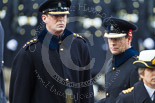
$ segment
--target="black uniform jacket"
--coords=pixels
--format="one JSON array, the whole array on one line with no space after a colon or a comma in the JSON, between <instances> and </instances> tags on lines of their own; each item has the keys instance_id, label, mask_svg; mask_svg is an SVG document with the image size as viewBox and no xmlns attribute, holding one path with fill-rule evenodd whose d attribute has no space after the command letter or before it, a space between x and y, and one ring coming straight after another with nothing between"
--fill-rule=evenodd
<instances>
[{"instance_id":1,"label":"black uniform jacket","mask_svg":"<svg viewBox=\"0 0 155 103\"><path fill-rule=\"evenodd\" d=\"M16 57L13 63L11 79L10 90L10 94L9 98L11 103L68 103L65 101L73 101L71 103L93 103L93 90L92 85L89 85L86 81L90 80L91 78L90 70L89 65L90 59L86 41L82 37L77 34L75 34L66 29L61 37L57 37L51 34L45 29L40 33L38 37L31 40L25 44ZM70 96L71 100L67 98L70 98L66 94L73 95Z\"/></svg>"},{"instance_id":2,"label":"black uniform jacket","mask_svg":"<svg viewBox=\"0 0 155 103\"><path fill-rule=\"evenodd\" d=\"M115 103L117 97L121 91L126 89L132 86L137 82L139 77L136 68L133 64L133 63L137 58L138 53L137 52L133 47L131 47L123 53L118 55L113 56L113 58L111 58L107 64L106 69L107 71L105 75L105 84L106 98L99 101L99 103Z\"/></svg>"},{"instance_id":3,"label":"black uniform jacket","mask_svg":"<svg viewBox=\"0 0 155 103\"><path fill-rule=\"evenodd\" d=\"M117 102L115 103L153 103L145 87L144 86L143 82L141 81L139 82L138 82L134 85L134 89L130 92L126 94L122 93L121 92L117 99Z\"/></svg>"}]
</instances>

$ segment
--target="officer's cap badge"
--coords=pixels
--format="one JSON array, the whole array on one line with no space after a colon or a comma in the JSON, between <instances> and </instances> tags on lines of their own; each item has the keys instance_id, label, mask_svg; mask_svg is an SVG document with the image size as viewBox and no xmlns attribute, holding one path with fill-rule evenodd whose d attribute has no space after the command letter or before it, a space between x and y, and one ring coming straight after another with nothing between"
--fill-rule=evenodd
<instances>
[{"instance_id":1,"label":"officer's cap badge","mask_svg":"<svg viewBox=\"0 0 155 103\"><path fill-rule=\"evenodd\" d=\"M153 66L154 64L155 66L155 57L151 60Z\"/></svg>"},{"instance_id":2,"label":"officer's cap badge","mask_svg":"<svg viewBox=\"0 0 155 103\"><path fill-rule=\"evenodd\" d=\"M112 31L114 30L114 26L112 24L110 27L111 32Z\"/></svg>"},{"instance_id":3,"label":"officer's cap badge","mask_svg":"<svg viewBox=\"0 0 155 103\"><path fill-rule=\"evenodd\" d=\"M60 1L58 4L58 7L61 7L62 5Z\"/></svg>"}]
</instances>

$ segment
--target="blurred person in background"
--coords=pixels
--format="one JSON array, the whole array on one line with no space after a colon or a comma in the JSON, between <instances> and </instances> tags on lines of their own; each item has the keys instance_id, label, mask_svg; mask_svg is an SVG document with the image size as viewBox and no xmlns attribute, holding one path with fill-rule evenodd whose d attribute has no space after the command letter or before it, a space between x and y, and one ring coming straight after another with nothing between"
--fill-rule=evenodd
<instances>
[{"instance_id":1,"label":"blurred person in background","mask_svg":"<svg viewBox=\"0 0 155 103\"><path fill-rule=\"evenodd\" d=\"M5 89L5 85L4 87L5 83L4 85L3 71L2 69L3 65L3 61L4 63L3 59L3 55L4 43L4 32L3 28L1 24L1 21L0 23L0 103L6 103Z\"/></svg>"}]
</instances>

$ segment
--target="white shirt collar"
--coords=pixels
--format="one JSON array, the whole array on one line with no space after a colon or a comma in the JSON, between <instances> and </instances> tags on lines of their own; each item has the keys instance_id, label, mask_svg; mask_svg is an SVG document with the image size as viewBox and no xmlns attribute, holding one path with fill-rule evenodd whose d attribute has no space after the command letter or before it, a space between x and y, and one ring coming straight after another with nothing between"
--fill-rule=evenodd
<instances>
[{"instance_id":1,"label":"white shirt collar","mask_svg":"<svg viewBox=\"0 0 155 103\"><path fill-rule=\"evenodd\" d=\"M155 90L155 89L153 89L149 87L145 84L144 85L149 95L152 100L154 99L153 94Z\"/></svg>"}]
</instances>

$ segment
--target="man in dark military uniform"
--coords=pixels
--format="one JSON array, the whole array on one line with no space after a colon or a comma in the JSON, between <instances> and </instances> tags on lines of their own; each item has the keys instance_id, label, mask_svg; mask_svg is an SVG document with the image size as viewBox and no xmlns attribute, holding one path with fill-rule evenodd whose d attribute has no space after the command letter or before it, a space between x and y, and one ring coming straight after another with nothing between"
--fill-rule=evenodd
<instances>
[{"instance_id":1,"label":"man in dark military uniform","mask_svg":"<svg viewBox=\"0 0 155 103\"><path fill-rule=\"evenodd\" d=\"M69 9L71 4L70 0L47 0L43 2L39 8L39 11L42 12L42 19L45 24L45 28L37 35L37 37L27 42L19 52L15 59L13 63L11 79L10 86L10 94L9 98L11 103L92 103L94 102L92 85L89 82L91 78L90 67L90 60L88 48L87 43L83 37L70 31L66 29L67 15L69 13Z\"/></svg>"},{"instance_id":2,"label":"man in dark military uniform","mask_svg":"<svg viewBox=\"0 0 155 103\"><path fill-rule=\"evenodd\" d=\"M4 84L3 73L2 69L3 61L3 56L4 42L4 32L0 21L0 103L6 103L5 91Z\"/></svg>"},{"instance_id":3,"label":"man in dark military uniform","mask_svg":"<svg viewBox=\"0 0 155 103\"><path fill-rule=\"evenodd\" d=\"M6 8L6 15L4 19L2 19L2 23L5 31L5 43L7 43L11 40L14 39L16 40L18 45L16 45L14 50L9 48L6 46L4 46L4 61L7 61L3 64L6 65L4 66L11 67L13 59L25 42L34 36L35 36L36 32L35 30L40 21L42 20L37 18L41 15L40 14L36 12L38 12L39 3L45 0L1 0L0 2L1 3L1 1L5 1L8 2L2 5L2 6L5 10ZM1 7L1 4L0 5Z\"/></svg>"},{"instance_id":4,"label":"man in dark military uniform","mask_svg":"<svg viewBox=\"0 0 155 103\"><path fill-rule=\"evenodd\" d=\"M137 68L131 63L136 60L136 56L138 55L137 51L131 46L132 36L132 31L136 30L137 28L135 25L124 20L119 19L112 17L104 19L105 34L104 36L109 39L108 40L109 48L113 56L107 63L106 68L105 80L105 84L106 98L99 101L99 103L115 103L117 97L121 91L130 87L134 85L134 83L138 81L138 73L135 68Z\"/></svg>"},{"instance_id":5,"label":"man in dark military uniform","mask_svg":"<svg viewBox=\"0 0 155 103\"><path fill-rule=\"evenodd\" d=\"M117 99L117 103L155 103L155 50L145 50L140 52L139 60L135 61L136 62L132 63L138 67L139 78L140 76L140 81L135 84L134 87L132 87L126 90L123 90L120 94Z\"/></svg>"}]
</instances>

